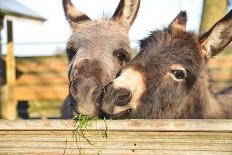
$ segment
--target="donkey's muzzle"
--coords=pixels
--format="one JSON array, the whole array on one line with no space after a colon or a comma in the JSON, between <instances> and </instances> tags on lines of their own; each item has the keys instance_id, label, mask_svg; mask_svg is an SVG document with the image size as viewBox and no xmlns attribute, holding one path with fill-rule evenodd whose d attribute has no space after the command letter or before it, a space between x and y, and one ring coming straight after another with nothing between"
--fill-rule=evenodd
<instances>
[{"instance_id":1,"label":"donkey's muzzle","mask_svg":"<svg viewBox=\"0 0 232 155\"><path fill-rule=\"evenodd\" d=\"M113 88L113 84L111 83L109 84L105 87L104 96L104 100L106 101L107 99L107 102L118 106L122 106L127 105L130 101L132 97L132 95L130 91L124 88L121 88L117 89Z\"/></svg>"},{"instance_id":2,"label":"donkey's muzzle","mask_svg":"<svg viewBox=\"0 0 232 155\"><path fill-rule=\"evenodd\" d=\"M93 77L89 77L87 78L83 76L80 76L75 79L75 80L71 82L70 89L70 91L72 95L77 102L77 103L82 102L82 103L87 102L87 103L90 102L98 100L102 91L102 88L101 83L94 78Z\"/></svg>"}]
</instances>

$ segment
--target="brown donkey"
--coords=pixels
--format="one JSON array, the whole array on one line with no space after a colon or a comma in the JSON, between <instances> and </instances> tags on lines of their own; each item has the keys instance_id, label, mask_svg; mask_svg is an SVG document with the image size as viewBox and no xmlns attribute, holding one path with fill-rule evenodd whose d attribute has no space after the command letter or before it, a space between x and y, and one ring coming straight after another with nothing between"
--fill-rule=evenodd
<instances>
[{"instance_id":1,"label":"brown donkey","mask_svg":"<svg viewBox=\"0 0 232 155\"><path fill-rule=\"evenodd\" d=\"M111 114L112 118L198 118L230 118L229 112L232 112L232 105L224 108L216 99L208 88L207 71L206 66L209 59L216 55L226 47L232 41L232 10L226 16L219 21L207 32L199 38L194 34L190 32L186 32L186 25L187 17L186 12L180 12L168 27L162 30L155 31L147 38L141 41L141 52L123 68L116 79L105 88L105 94L102 105L102 108L106 113Z\"/></svg>"},{"instance_id":2,"label":"brown donkey","mask_svg":"<svg viewBox=\"0 0 232 155\"><path fill-rule=\"evenodd\" d=\"M69 68L68 72L69 84L69 90L70 94L68 100L70 101L73 108L77 113L91 117L99 115L101 113L98 108L101 101L101 94L103 87L115 78L116 74L121 68L125 64L131 59L132 54L132 50L129 45L128 34L129 29L136 17L140 4L140 0L120 0L119 4L111 19L104 18L104 19L93 21L86 15L75 7L70 0L63 0L64 12L72 30L72 34L67 44L67 52L69 59Z\"/></svg>"}]
</instances>

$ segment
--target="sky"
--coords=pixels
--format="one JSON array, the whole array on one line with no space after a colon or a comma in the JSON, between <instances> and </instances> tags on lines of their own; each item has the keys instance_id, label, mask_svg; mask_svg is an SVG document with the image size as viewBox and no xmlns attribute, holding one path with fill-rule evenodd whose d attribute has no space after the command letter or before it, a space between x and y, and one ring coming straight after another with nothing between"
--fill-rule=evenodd
<instances>
[{"instance_id":1,"label":"sky","mask_svg":"<svg viewBox=\"0 0 232 155\"><path fill-rule=\"evenodd\" d=\"M46 23L40 24L36 23L27 21L20 20L14 21L14 44L15 42L14 51L16 56L29 56L52 55L57 54L58 51L64 50L67 41L70 35L70 30L69 25L66 20L64 14L62 6L62 0L17 0L17 1L33 10L47 19ZM186 10L188 14L188 18L187 29L198 33L202 11L203 4L203 0L141 0L141 5L136 19L129 32L129 36L130 42L132 47L137 48L138 46L138 40L140 40L147 36L149 32L167 26L176 16L181 10ZM119 0L72 0L76 7L84 12L92 19L99 19L103 13L111 16L114 12L118 4ZM2 32L3 53L6 53L6 31L5 28Z\"/></svg>"}]
</instances>

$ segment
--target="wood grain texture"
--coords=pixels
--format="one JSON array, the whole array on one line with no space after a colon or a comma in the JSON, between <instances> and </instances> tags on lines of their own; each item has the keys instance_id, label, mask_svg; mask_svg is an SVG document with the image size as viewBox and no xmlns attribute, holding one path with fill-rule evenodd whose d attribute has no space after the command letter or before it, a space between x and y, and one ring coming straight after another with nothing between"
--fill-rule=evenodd
<instances>
[{"instance_id":1,"label":"wood grain texture","mask_svg":"<svg viewBox=\"0 0 232 155\"><path fill-rule=\"evenodd\" d=\"M16 92L15 96L16 100L27 100L31 101L38 100L64 100L68 93L67 67L67 60L63 57L43 57L39 58L16 58L16 66L22 73L16 81ZM212 87L215 93L216 92L225 88L231 85L232 75L232 68L231 70L232 65L231 61L232 57L230 54L226 56L218 56L217 58L210 60L208 65L210 70L209 71L210 79L214 81Z\"/></svg>"},{"instance_id":2,"label":"wood grain texture","mask_svg":"<svg viewBox=\"0 0 232 155\"><path fill-rule=\"evenodd\" d=\"M228 119L229 120L223 119L205 119L201 120L193 119L156 119L152 120L146 119L143 120L135 119L133 120L107 120L106 122L108 126L109 130L116 131L135 131L139 132L168 131L182 132L185 131L202 132L206 131L219 132L232 132L232 120ZM23 121L19 120L11 121L0 120L0 131L3 130L73 130L75 127L75 121L65 120L29 120ZM89 130L104 130L106 126L104 121L89 121L90 126Z\"/></svg>"},{"instance_id":3,"label":"wood grain texture","mask_svg":"<svg viewBox=\"0 0 232 155\"><path fill-rule=\"evenodd\" d=\"M38 100L64 100L68 93L67 67L68 67L67 61L65 57L44 57L36 58L31 57L29 58L16 58L16 65L17 69L21 71L22 73L16 81L16 91L15 98L18 100L27 100L31 101ZM210 79L214 81L212 88L216 92L225 88L231 85L232 70L231 69L232 66L231 61L232 56L230 54L226 56L219 56L215 59L210 60L209 65L208 63L209 69Z\"/></svg>"},{"instance_id":4,"label":"wood grain texture","mask_svg":"<svg viewBox=\"0 0 232 155\"><path fill-rule=\"evenodd\" d=\"M1 112L1 118L12 120L16 119L17 114L16 109L15 89L16 78L15 65L14 49L13 40L13 21L7 20L7 45L6 64L6 80L7 84L6 87L2 93L3 93L5 99L2 102L0 106Z\"/></svg>"},{"instance_id":5,"label":"wood grain texture","mask_svg":"<svg viewBox=\"0 0 232 155\"><path fill-rule=\"evenodd\" d=\"M205 155L232 155L232 120L107 120L106 123L102 120L94 121L90 121L88 130L80 131L80 135L76 132L75 127L76 123L74 121L60 120L32 120L24 121L20 120L14 121L10 121L0 120L0 155L11 154L54 154L54 155L69 154L139 154L176 155L194 155L198 154ZM107 139L105 136L106 125L107 124L108 129L107 134Z\"/></svg>"},{"instance_id":6,"label":"wood grain texture","mask_svg":"<svg viewBox=\"0 0 232 155\"><path fill-rule=\"evenodd\" d=\"M34 100L58 100L63 101L68 94L68 85L64 85L48 86L39 86L33 85L35 86L17 86L15 89L17 93L15 94L15 98L18 100L27 100L31 101Z\"/></svg>"}]
</instances>

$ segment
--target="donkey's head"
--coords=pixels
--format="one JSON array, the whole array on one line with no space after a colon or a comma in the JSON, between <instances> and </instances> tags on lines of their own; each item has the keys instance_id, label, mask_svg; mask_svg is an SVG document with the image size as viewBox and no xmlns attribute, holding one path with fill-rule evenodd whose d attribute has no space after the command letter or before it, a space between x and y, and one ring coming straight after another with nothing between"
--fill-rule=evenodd
<instances>
[{"instance_id":1,"label":"donkey's head","mask_svg":"<svg viewBox=\"0 0 232 155\"><path fill-rule=\"evenodd\" d=\"M112 80L114 79L116 74L124 64L126 64L131 58L132 54L132 50L130 47L128 39L128 31L130 27L135 19L139 6L141 0L121 0L116 10L111 19L104 19L93 21L86 15L75 7L73 5L70 0L63 0L64 12L72 30L72 34L67 44L67 52L69 59L69 69L68 73L70 94L73 98L75 103L72 105L75 111L81 114L90 116L95 116L99 114L98 108L101 100L101 96L102 88Z\"/></svg>"},{"instance_id":2,"label":"donkey's head","mask_svg":"<svg viewBox=\"0 0 232 155\"><path fill-rule=\"evenodd\" d=\"M205 77L206 65L208 59L217 54L225 47L229 44L232 39L232 10L227 15L213 26L209 31L199 38L195 34L185 31L187 17L185 12L181 12L171 23L168 27L161 31L155 31L147 38L141 41L141 52L123 68L122 68L118 77L105 88L105 95L103 100L102 107L106 112L113 115L113 117L148 118L201 118L202 116L200 109L209 102L207 86L207 77Z\"/></svg>"}]
</instances>

